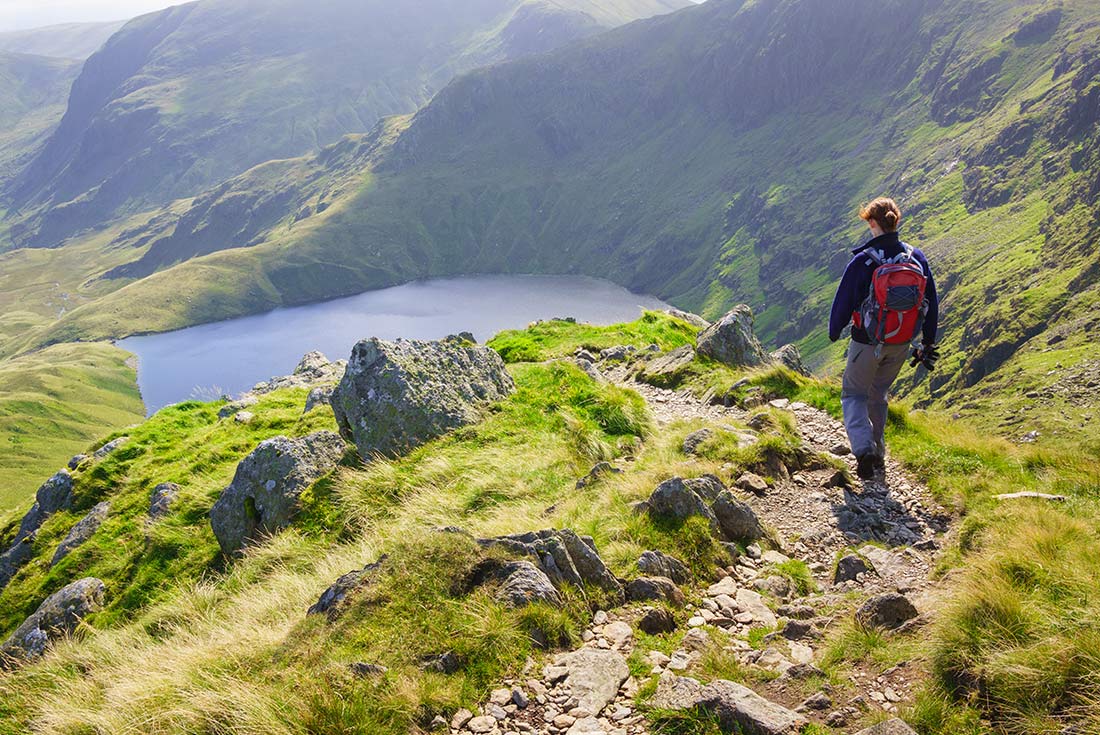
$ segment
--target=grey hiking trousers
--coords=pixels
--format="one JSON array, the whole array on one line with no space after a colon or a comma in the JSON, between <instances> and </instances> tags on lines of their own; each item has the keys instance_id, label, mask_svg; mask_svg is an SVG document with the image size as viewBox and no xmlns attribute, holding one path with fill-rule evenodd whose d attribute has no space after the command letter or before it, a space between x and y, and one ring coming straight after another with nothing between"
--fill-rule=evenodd
<instances>
[{"instance_id":1,"label":"grey hiking trousers","mask_svg":"<svg viewBox=\"0 0 1100 735\"><path fill-rule=\"evenodd\" d=\"M849 346L846 367L844 371L841 399L844 422L852 451L858 457L866 454L885 455L884 434L887 416L889 390L910 353L910 345L883 345L879 357L875 355L876 347L852 341Z\"/></svg>"}]
</instances>

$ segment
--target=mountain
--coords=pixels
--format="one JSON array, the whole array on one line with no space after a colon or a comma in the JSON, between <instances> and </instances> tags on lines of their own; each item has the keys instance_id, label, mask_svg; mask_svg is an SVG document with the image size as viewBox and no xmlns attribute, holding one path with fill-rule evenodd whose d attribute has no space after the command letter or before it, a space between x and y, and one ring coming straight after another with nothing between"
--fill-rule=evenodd
<instances>
[{"instance_id":1,"label":"mountain","mask_svg":"<svg viewBox=\"0 0 1100 735\"><path fill-rule=\"evenodd\" d=\"M61 126L9 190L13 240L17 245L54 246L69 235L118 215L190 195L265 161L304 154L336 141L342 134L368 131L381 116L414 111L457 74L477 66L548 50L614 25L682 6L689 0L622 0L611 5L590 0L420 0L398 3L381 0L332 0L322 3L299 0L201 0L131 20L88 60L74 86Z\"/></svg>"},{"instance_id":2,"label":"mountain","mask_svg":"<svg viewBox=\"0 0 1100 735\"><path fill-rule=\"evenodd\" d=\"M367 138L341 144L364 151L357 187L337 187L332 198L320 193L332 155L334 180L355 180L345 157L330 153L279 167L310 170L300 188L287 178L278 190L287 207L267 209L274 191L253 185L268 169L257 169L198 198L172 231L111 275L140 279L66 316L43 339L53 341L165 329L432 276L477 272L583 273L603 276L713 316L740 299L754 304L760 330L771 342L799 341L811 361L824 366L838 358L822 327L834 284L865 229L853 215L860 202L884 192L898 197L906 214L902 234L931 253L945 298L943 340L947 356L935 376L905 386L923 402L943 401L1008 428L1041 419L1072 431L1089 420L1094 400L1071 386L1092 374L1098 356L1090 336L1099 296L1095 250L1100 224L1094 205L1100 192L1099 2L916 0L847 0L826 5L802 0L714 1L627 26L546 54L459 76L411 119L392 119ZM1021 388L1046 398L1021 412L1015 402ZM265 202L254 218L252 202Z\"/></svg>"},{"instance_id":3,"label":"mountain","mask_svg":"<svg viewBox=\"0 0 1100 735\"><path fill-rule=\"evenodd\" d=\"M61 118L70 88L79 71L79 61L0 51L0 188L10 180L57 124ZM3 222L0 218L0 234L3 230Z\"/></svg>"},{"instance_id":4,"label":"mountain","mask_svg":"<svg viewBox=\"0 0 1100 735\"><path fill-rule=\"evenodd\" d=\"M60 24L25 30L0 32L0 52L17 53L63 58L83 61L102 46L109 38L125 24L122 20L118 22L80 23Z\"/></svg>"}]
</instances>

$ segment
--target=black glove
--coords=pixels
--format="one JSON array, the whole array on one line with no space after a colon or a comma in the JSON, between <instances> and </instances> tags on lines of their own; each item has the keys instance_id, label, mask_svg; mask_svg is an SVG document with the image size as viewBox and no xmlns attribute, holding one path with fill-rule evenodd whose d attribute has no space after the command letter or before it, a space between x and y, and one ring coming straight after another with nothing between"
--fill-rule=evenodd
<instances>
[{"instance_id":1,"label":"black glove","mask_svg":"<svg viewBox=\"0 0 1100 735\"><path fill-rule=\"evenodd\" d=\"M935 365L940 356L939 350L937 346L933 344L925 344L920 348L914 349L912 353L911 367L915 367L919 363L923 363L926 369L930 372L935 371Z\"/></svg>"}]
</instances>

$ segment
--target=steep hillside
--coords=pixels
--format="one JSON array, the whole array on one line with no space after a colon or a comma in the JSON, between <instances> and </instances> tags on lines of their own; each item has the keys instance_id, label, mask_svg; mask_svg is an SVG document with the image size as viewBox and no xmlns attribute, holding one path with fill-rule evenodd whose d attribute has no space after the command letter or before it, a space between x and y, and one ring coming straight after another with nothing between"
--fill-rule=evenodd
<instances>
[{"instance_id":1,"label":"steep hillside","mask_svg":"<svg viewBox=\"0 0 1100 735\"><path fill-rule=\"evenodd\" d=\"M79 71L79 62L0 50L0 189L13 178L21 166L25 164L60 120L70 88ZM5 239L3 218L0 216L0 247Z\"/></svg>"},{"instance_id":2,"label":"steep hillside","mask_svg":"<svg viewBox=\"0 0 1100 735\"><path fill-rule=\"evenodd\" d=\"M85 23L66 23L25 30L0 32L0 51L63 58L83 61L102 46L109 38L125 24L122 20L117 22Z\"/></svg>"},{"instance_id":3,"label":"steep hillside","mask_svg":"<svg viewBox=\"0 0 1100 735\"><path fill-rule=\"evenodd\" d=\"M613 25L680 6L688 0L629 0L608 6L587 1L495 0L421 0L396 4L382 0L311 3L304 0L200 0L134 19L89 59L76 83L61 127L9 191L14 221L12 236L17 244L52 247L78 230L103 223L111 215L196 194L204 188L267 160L302 154L333 142L345 133L367 131L384 115L412 112L457 73L481 65L544 51Z\"/></svg>"},{"instance_id":4,"label":"steep hillside","mask_svg":"<svg viewBox=\"0 0 1100 735\"><path fill-rule=\"evenodd\" d=\"M923 400L942 401L1003 425L1037 422L1072 431L1092 416L1089 397L1056 387L1095 372L1095 344L1089 337L1098 299L1095 243L1100 229L1094 204L1100 191L1100 82L1095 31L1100 20L1097 0L984 2L892 0L886 10L870 0L822 4L803 0L715 1L623 28L558 52L465 75L446 87L363 171L361 189L321 211L300 209L301 195L280 219L269 211L255 229L249 207L220 207L216 238L191 223L211 219L216 202L251 201L249 176L202 198L174 235L114 275L139 275L220 247L252 246L194 260L133 284L66 317L46 341L180 327L196 317L194 303L206 304L200 319L239 314L430 276L466 272L589 272L714 315L738 299L754 303L762 333L778 341L798 340L816 365L836 360L822 327L835 279L865 232L852 213L861 201L885 191L899 198L906 213L903 235L932 255L946 297L944 335L947 357L934 380L909 385ZM1026 418L1017 411L1020 385L1050 398Z\"/></svg>"},{"instance_id":5,"label":"steep hillside","mask_svg":"<svg viewBox=\"0 0 1100 735\"><path fill-rule=\"evenodd\" d=\"M923 735L1008 735L1095 730L1099 651L1095 635L1098 549L1095 450L1014 446L946 416L894 408L887 430L891 456L886 480L855 485L838 421L839 387L772 366L751 370L693 356L678 391L664 390L633 379L692 347L694 327L668 315L649 313L633 323L601 328L555 321L493 339L514 361L507 366L515 391L461 420L464 425L391 456L329 455L320 470L302 448L307 437L334 443L340 412L310 398L334 375L312 355L298 372L243 403L183 403L89 446L89 454L43 485L35 511L0 527L0 733L97 731L390 734L526 732L543 735L624 731L631 735L747 733L869 735L866 725L899 716ZM399 383L361 384L399 391L387 409L417 420L423 387L447 403L462 375L426 370ZM253 533L243 553L223 552L223 513L239 512L272 533ZM1062 503L993 496L1022 490L1061 493ZM460 340L419 349L470 350L504 370L488 351ZM699 400L702 390L729 398L725 406ZM347 411L346 377L332 402ZM268 504L292 486L292 505ZM396 425L419 432L416 420Z\"/></svg>"}]
</instances>

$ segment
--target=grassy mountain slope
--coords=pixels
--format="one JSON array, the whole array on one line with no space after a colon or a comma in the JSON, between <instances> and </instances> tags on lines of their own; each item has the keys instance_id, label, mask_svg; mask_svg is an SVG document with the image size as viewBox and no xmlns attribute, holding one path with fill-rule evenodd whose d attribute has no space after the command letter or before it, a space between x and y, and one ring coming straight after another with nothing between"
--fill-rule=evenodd
<instances>
[{"instance_id":1,"label":"grassy mountain slope","mask_svg":"<svg viewBox=\"0 0 1100 735\"><path fill-rule=\"evenodd\" d=\"M547 50L613 25L682 5L686 0L625 0L610 6L575 0L419 0L397 4L382 0L312 3L299 0L200 0L134 19L89 59L76 82L62 126L9 191L13 213L12 239L18 244L52 247L78 230L103 223L115 214L193 194L262 162L313 151L347 133L369 130L384 115L412 112L457 73L472 67Z\"/></svg>"},{"instance_id":2,"label":"grassy mountain slope","mask_svg":"<svg viewBox=\"0 0 1100 735\"><path fill-rule=\"evenodd\" d=\"M79 62L0 50L0 189L15 176L21 166L25 164L61 118L71 85L79 71ZM4 226L0 215L0 244L4 241Z\"/></svg>"},{"instance_id":3,"label":"grassy mountain slope","mask_svg":"<svg viewBox=\"0 0 1100 735\"><path fill-rule=\"evenodd\" d=\"M76 474L77 508L51 517L35 541L36 557L0 595L0 636L49 591L89 573L107 582L109 605L41 663L0 677L0 732L127 731L174 733L201 731L405 733L425 730L432 718L484 700L503 677L520 677L528 655L541 664L544 655L529 635L536 628L568 646L591 619L592 609L578 591L560 612L540 605L507 611L483 590L469 592L462 582L482 553L458 535L437 533L440 526L459 525L479 537L556 526L590 534L615 573L629 576L642 549L659 548L709 570L716 550L706 533L670 532L629 508L668 476L711 472L735 478L747 456L731 464L681 453L682 440L700 425L688 421L655 428L637 394L593 381L570 364L511 364L518 391L479 423L426 445L403 458L342 467L310 490L302 519L237 560L220 559L205 515L236 464L259 440L277 433L296 435L332 425L327 410L301 416L304 390L283 390L264 397L251 424L217 420L218 404L189 403L166 409L133 431L125 447ZM945 610L930 635L888 637L831 626L823 666L835 692L845 692L855 671L873 678L904 655L908 674L925 683L905 716L924 735L1014 735L1096 727L1097 648L1095 634L1097 559L1096 448L1014 446L940 414L894 410L887 439L910 472L967 517L943 559ZM550 355L611 340L644 344L658 331L674 335L686 325L657 316L604 330L559 323L501 337L511 350L524 343ZM387 572L333 624L304 611L337 576L389 553ZM838 411L838 387L782 372L709 375L701 364L699 378L730 385L744 377L763 390ZM108 499L113 508L101 531L50 571L51 548L84 509ZM181 484L184 494L167 519L145 523L150 488L167 479ZM1022 489L1057 490L1070 498L1060 506L998 505L992 494ZM644 651L674 649L683 631L642 637L630 671L653 691ZM595 460L620 457L626 451L636 458L591 488L574 487ZM441 640L467 662L452 676L423 670L419 658L439 652ZM713 651L691 673L698 676L745 677L745 670ZM382 662L390 669L380 677L355 677L347 669L352 661ZM682 722L678 732L709 732L702 723Z\"/></svg>"},{"instance_id":4,"label":"grassy mountain slope","mask_svg":"<svg viewBox=\"0 0 1100 735\"><path fill-rule=\"evenodd\" d=\"M60 345L0 363L0 517L24 511L43 478L53 473L74 455L85 449L102 434L104 427L122 427L142 420L144 412L129 354L108 344Z\"/></svg>"},{"instance_id":5,"label":"grassy mountain slope","mask_svg":"<svg viewBox=\"0 0 1100 735\"><path fill-rule=\"evenodd\" d=\"M66 23L25 30L0 32L0 51L5 52L45 56L83 61L102 46L110 37L123 26L124 22L114 22Z\"/></svg>"},{"instance_id":6,"label":"grassy mountain slope","mask_svg":"<svg viewBox=\"0 0 1100 735\"><path fill-rule=\"evenodd\" d=\"M814 363L832 365L840 353L826 343L823 323L835 280L865 231L852 215L859 202L884 191L895 195L906 212L903 235L932 254L945 296L943 337L948 355L935 379L907 386L924 401L940 401L1011 426L1021 385L1052 392L1070 369L1096 372L1090 337L1098 296L1094 248L1100 228L1094 206L1100 187L1100 83L1094 31L1100 15L1097 0L984 2L892 0L887 13L869 0L852 0L827 6L799 0L715 1L613 31L555 53L463 75L435 97L363 171L361 188L288 228L289 209L277 226L251 230L246 208L228 212L215 243L228 248L241 228L251 247L200 257L132 284L66 317L44 338L48 341L172 327L431 276L467 272L580 272L603 276L715 316L737 300L753 303L763 335L777 342L797 340ZM179 228L155 258L116 271L138 275L210 250L211 242ZM1026 420L1073 430L1092 416L1087 397L1056 395L1042 409ZM211 199L204 198L192 218L207 217ZM217 195L232 202L233 186Z\"/></svg>"}]
</instances>

